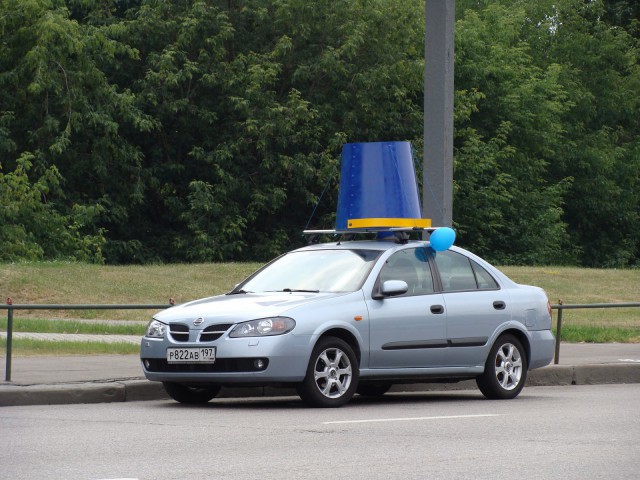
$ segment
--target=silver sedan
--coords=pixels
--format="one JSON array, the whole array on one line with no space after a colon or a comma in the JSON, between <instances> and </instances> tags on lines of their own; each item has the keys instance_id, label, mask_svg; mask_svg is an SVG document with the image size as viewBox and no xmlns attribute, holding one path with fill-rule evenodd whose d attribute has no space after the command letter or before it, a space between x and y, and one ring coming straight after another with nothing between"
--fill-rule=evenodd
<instances>
[{"instance_id":1,"label":"silver sedan","mask_svg":"<svg viewBox=\"0 0 640 480\"><path fill-rule=\"evenodd\" d=\"M490 399L514 399L523 388L529 370L549 365L553 357L554 339L551 329L551 309L545 293L541 288L516 284L500 271L474 254L458 247L436 252L427 241L389 239L350 241L311 245L278 257L224 295L197 300L155 314L141 343L141 361L147 379L162 382L170 397L184 403L209 402L223 386L295 386L303 400L314 407L337 407L345 404L355 395L382 395L395 383L456 381L474 379L482 393Z\"/></svg>"}]
</instances>

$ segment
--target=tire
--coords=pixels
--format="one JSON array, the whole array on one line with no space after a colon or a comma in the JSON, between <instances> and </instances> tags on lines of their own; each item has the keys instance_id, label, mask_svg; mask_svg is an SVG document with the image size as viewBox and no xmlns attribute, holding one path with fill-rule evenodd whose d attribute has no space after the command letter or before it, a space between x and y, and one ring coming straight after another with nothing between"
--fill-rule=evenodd
<instances>
[{"instance_id":1,"label":"tire","mask_svg":"<svg viewBox=\"0 0 640 480\"><path fill-rule=\"evenodd\" d=\"M197 386L191 386L178 383L168 382L163 382L163 386L168 395L173 399L181 403L190 404L200 404L209 402L212 399L219 393L221 387L217 385Z\"/></svg>"},{"instance_id":2,"label":"tire","mask_svg":"<svg viewBox=\"0 0 640 480\"><path fill-rule=\"evenodd\" d=\"M353 349L343 340L333 337L324 337L318 341L312 352L304 381L298 387L298 392L300 396L308 405L316 407L339 407L349 402L355 393L359 377L359 365Z\"/></svg>"},{"instance_id":3,"label":"tire","mask_svg":"<svg viewBox=\"0 0 640 480\"><path fill-rule=\"evenodd\" d=\"M521 343L515 336L507 334L499 337L490 350L483 374L476 378L476 382L480 390L487 399L512 399L518 396L525 385L528 367L526 353Z\"/></svg>"},{"instance_id":4,"label":"tire","mask_svg":"<svg viewBox=\"0 0 640 480\"><path fill-rule=\"evenodd\" d=\"M391 383L360 383L357 388L357 393L362 396L373 397L378 397L383 395L388 392L392 385Z\"/></svg>"}]
</instances>

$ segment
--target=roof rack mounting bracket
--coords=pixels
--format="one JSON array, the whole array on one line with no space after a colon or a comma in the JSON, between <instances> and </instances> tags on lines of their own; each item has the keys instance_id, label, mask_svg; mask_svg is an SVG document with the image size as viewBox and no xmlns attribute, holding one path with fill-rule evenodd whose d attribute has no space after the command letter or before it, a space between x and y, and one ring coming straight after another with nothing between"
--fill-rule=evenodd
<instances>
[{"instance_id":1,"label":"roof rack mounting bracket","mask_svg":"<svg viewBox=\"0 0 640 480\"><path fill-rule=\"evenodd\" d=\"M403 244L407 243L410 237L410 232L402 231L397 231L393 233L396 239L396 243Z\"/></svg>"}]
</instances>

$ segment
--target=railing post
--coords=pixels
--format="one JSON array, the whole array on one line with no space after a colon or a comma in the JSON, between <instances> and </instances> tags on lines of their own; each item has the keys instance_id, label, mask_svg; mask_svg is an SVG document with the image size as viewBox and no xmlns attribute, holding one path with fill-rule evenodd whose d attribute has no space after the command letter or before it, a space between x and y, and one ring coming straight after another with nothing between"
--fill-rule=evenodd
<instances>
[{"instance_id":1,"label":"railing post","mask_svg":"<svg viewBox=\"0 0 640 480\"><path fill-rule=\"evenodd\" d=\"M558 365L559 361L560 348L561 336L562 323L563 311L563 304L562 300L559 300L557 320L556 342L555 349L554 364Z\"/></svg>"},{"instance_id":2,"label":"railing post","mask_svg":"<svg viewBox=\"0 0 640 480\"><path fill-rule=\"evenodd\" d=\"M6 358L5 381L11 381L12 345L13 318L12 299L8 297L7 301L7 305L10 307L7 310L8 317L7 318L7 333L6 354Z\"/></svg>"}]
</instances>

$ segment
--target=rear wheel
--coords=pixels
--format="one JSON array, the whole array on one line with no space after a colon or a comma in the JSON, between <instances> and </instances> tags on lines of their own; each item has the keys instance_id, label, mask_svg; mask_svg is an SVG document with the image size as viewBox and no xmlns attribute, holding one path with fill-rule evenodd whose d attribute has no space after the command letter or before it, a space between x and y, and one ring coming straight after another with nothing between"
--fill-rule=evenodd
<instances>
[{"instance_id":1,"label":"rear wheel","mask_svg":"<svg viewBox=\"0 0 640 480\"><path fill-rule=\"evenodd\" d=\"M181 403L192 404L207 403L219 393L221 387L217 385L196 386L192 386L171 382L163 382L163 386L165 390L171 398Z\"/></svg>"},{"instance_id":2,"label":"rear wheel","mask_svg":"<svg viewBox=\"0 0 640 480\"><path fill-rule=\"evenodd\" d=\"M344 340L333 337L326 337L319 340L312 352L304 381L298 387L298 392L301 398L311 406L322 407L338 407L347 403L355 393L358 382L359 374L358 362L352 348Z\"/></svg>"},{"instance_id":3,"label":"rear wheel","mask_svg":"<svg viewBox=\"0 0 640 480\"><path fill-rule=\"evenodd\" d=\"M493 345L488 356L483 374L476 378L476 382L483 395L490 399L511 399L517 397L523 388L526 380L528 366L525 352L520 341L514 335L502 335Z\"/></svg>"}]
</instances>

